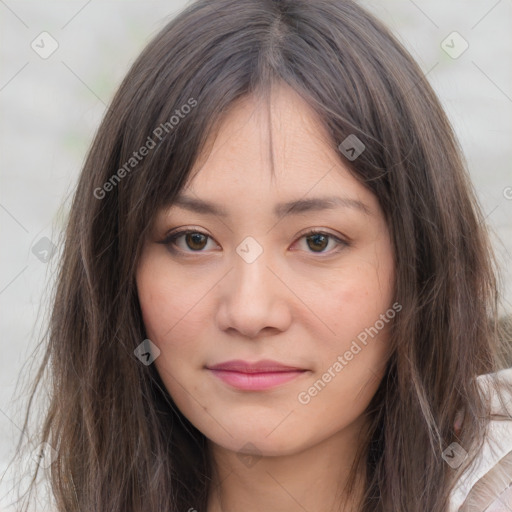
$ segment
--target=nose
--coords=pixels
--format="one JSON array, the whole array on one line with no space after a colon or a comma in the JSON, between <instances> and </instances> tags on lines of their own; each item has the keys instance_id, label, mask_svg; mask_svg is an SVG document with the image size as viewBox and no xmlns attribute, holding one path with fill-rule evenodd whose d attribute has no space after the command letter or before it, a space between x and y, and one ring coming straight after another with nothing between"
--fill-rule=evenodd
<instances>
[{"instance_id":1,"label":"nose","mask_svg":"<svg viewBox=\"0 0 512 512\"><path fill-rule=\"evenodd\" d=\"M271 268L264 252L256 260L249 263L237 255L234 259L234 266L221 283L220 299L217 314L217 323L219 328L225 331L235 331L247 338L255 338L264 335L273 335L286 330L289 326L292 318L290 297L292 293L283 282L276 271Z\"/></svg>"}]
</instances>

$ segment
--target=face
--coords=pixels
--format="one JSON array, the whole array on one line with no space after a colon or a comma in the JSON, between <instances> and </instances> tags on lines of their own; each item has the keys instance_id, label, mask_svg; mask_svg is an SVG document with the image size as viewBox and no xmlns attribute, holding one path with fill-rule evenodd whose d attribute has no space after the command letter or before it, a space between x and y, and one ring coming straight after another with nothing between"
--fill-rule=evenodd
<instances>
[{"instance_id":1,"label":"face","mask_svg":"<svg viewBox=\"0 0 512 512\"><path fill-rule=\"evenodd\" d=\"M323 130L305 102L290 89L282 85L272 96L271 113L253 97L246 97L224 117L208 157L193 172L179 202L159 213L145 245L136 278L147 337L161 350L154 363L172 399L185 416L212 442L228 450L244 451L248 442L264 455L282 455L300 452L359 424L362 414L378 387L388 352L388 331L399 305L393 303L394 261L388 228L375 196L351 175L339 155L329 145ZM270 147L276 176L271 175ZM286 204L300 201L293 209Z\"/></svg>"}]
</instances>

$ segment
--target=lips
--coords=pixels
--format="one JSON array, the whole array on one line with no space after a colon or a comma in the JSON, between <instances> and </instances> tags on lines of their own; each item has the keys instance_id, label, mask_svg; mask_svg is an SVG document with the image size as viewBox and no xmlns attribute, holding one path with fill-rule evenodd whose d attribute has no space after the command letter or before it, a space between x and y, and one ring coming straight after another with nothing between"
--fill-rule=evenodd
<instances>
[{"instance_id":1,"label":"lips","mask_svg":"<svg viewBox=\"0 0 512 512\"><path fill-rule=\"evenodd\" d=\"M244 373L273 373L278 372L301 371L305 371L304 369L296 366L290 366L271 360L263 360L252 363L241 360L231 360L215 365L207 367L212 370L220 370Z\"/></svg>"},{"instance_id":2,"label":"lips","mask_svg":"<svg viewBox=\"0 0 512 512\"><path fill-rule=\"evenodd\" d=\"M241 390L252 391L259 391L275 387L290 381L304 374L308 370L295 366L285 365L276 361L268 360L263 360L252 363L240 360L233 360L207 367L212 373L215 376L231 387Z\"/></svg>"}]
</instances>

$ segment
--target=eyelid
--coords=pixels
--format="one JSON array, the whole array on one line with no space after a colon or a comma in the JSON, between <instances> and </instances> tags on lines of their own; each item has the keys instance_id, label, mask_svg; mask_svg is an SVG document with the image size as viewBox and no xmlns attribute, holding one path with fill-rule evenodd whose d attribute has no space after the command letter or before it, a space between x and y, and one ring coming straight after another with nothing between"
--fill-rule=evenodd
<instances>
[{"instance_id":1,"label":"eyelid","mask_svg":"<svg viewBox=\"0 0 512 512\"><path fill-rule=\"evenodd\" d=\"M167 232L164 237L159 243L166 243L174 237L178 235L184 235L190 233L198 233L208 237L213 240L213 237L200 229L191 227L179 227L181 228L176 228Z\"/></svg>"},{"instance_id":2,"label":"eyelid","mask_svg":"<svg viewBox=\"0 0 512 512\"><path fill-rule=\"evenodd\" d=\"M344 235L332 233L328 228L308 228L297 235L297 240L305 236L310 236L314 234L322 234L327 235L331 238L336 240L341 243L348 245L352 244L352 240L348 237Z\"/></svg>"}]
</instances>

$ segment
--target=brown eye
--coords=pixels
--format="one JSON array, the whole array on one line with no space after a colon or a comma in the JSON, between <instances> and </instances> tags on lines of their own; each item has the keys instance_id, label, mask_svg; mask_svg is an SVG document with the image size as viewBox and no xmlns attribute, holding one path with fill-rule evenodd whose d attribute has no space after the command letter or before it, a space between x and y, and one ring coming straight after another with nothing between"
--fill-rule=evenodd
<instances>
[{"instance_id":1,"label":"brown eye","mask_svg":"<svg viewBox=\"0 0 512 512\"><path fill-rule=\"evenodd\" d=\"M324 234L313 234L306 238L308 242L308 247L312 249L315 252L320 252L324 250L328 245L329 237Z\"/></svg>"},{"instance_id":2,"label":"brown eye","mask_svg":"<svg viewBox=\"0 0 512 512\"><path fill-rule=\"evenodd\" d=\"M176 253L178 250L185 253L190 253L197 252L195 253L205 252L207 251L202 251L207 248L208 242L213 240L210 236L198 231L192 230L185 230L173 233L172 233L159 243L166 245L171 252Z\"/></svg>"},{"instance_id":3,"label":"brown eye","mask_svg":"<svg viewBox=\"0 0 512 512\"><path fill-rule=\"evenodd\" d=\"M202 250L206 245L208 237L198 232L192 232L185 235L185 242L187 245L187 247L193 250Z\"/></svg>"},{"instance_id":4,"label":"brown eye","mask_svg":"<svg viewBox=\"0 0 512 512\"><path fill-rule=\"evenodd\" d=\"M305 240L305 245L302 246L304 251L311 253L321 254L326 256L335 254L344 249L350 246L350 243L341 239L334 235L328 232L320 231L315 229L305 233L299 238L301 246Z\"/></svg>"}]
</instances>

